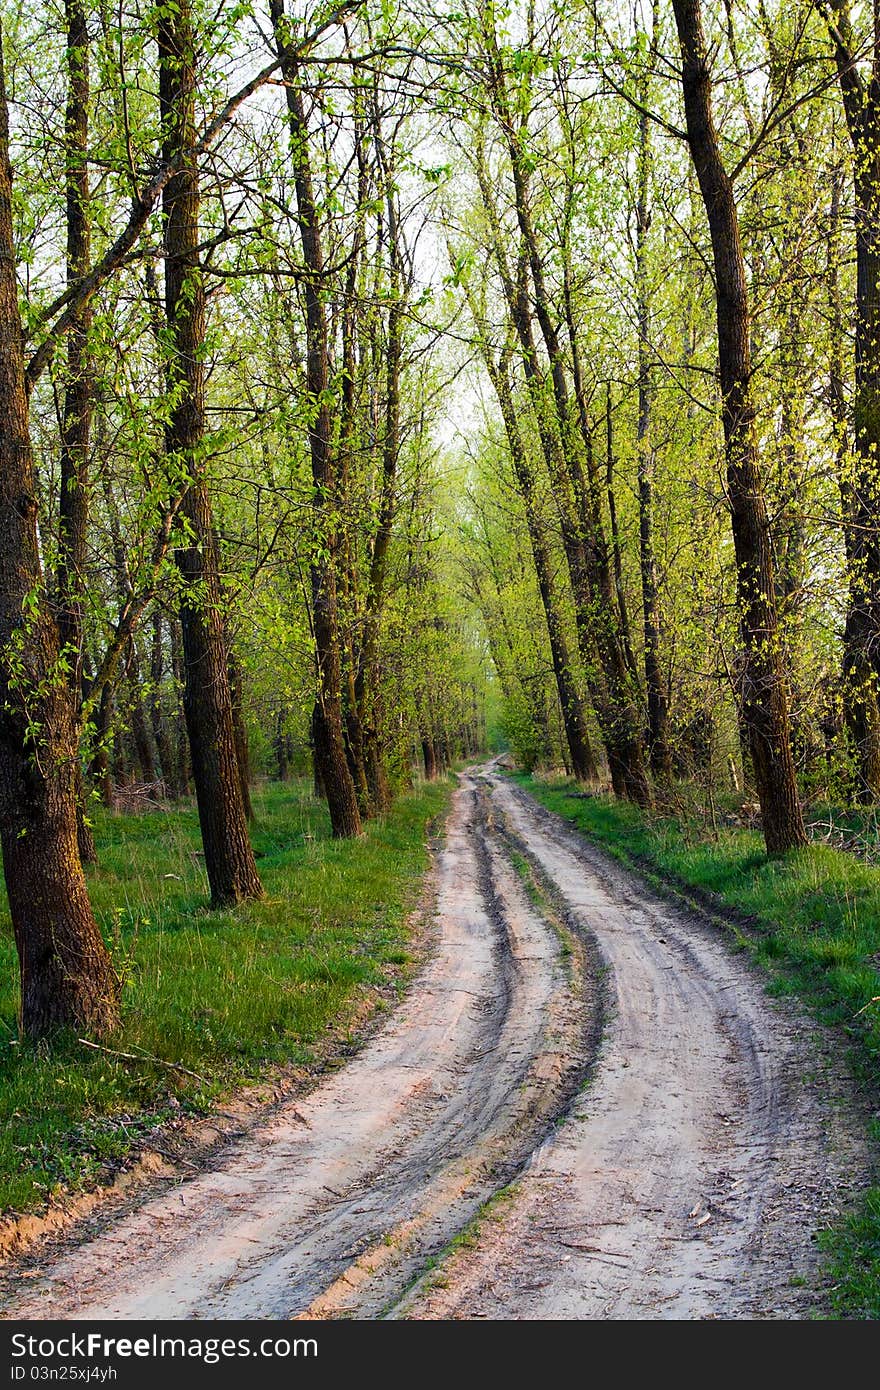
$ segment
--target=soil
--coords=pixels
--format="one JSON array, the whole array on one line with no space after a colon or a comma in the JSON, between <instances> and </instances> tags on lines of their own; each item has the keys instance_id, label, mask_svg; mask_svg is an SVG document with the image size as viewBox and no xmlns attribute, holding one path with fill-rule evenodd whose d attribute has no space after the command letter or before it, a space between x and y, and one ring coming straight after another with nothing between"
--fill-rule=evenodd
<instances>
[{"instance_id":1,"label":"soil","mask_svg":"<svg viewBox=\"0 0 880 1390\"><path fill-rule=\"evenodd\" d=\"M870 1180L870 1157L860 1100L841 1060L841 1048L791 1001L769 998L765 980L708 920L659 898L488 765L462 775L438 863L431 949L405 1000L359 1054L305 1095L283 1099L216 1152L207 1171L163 1178L131 1205L51 1238L7 1270L15 1290L3 1313L15 1318L502 1318L513 1319L812 1318L826 1309L816 1233Z\"/></svg>"}]
</instances>

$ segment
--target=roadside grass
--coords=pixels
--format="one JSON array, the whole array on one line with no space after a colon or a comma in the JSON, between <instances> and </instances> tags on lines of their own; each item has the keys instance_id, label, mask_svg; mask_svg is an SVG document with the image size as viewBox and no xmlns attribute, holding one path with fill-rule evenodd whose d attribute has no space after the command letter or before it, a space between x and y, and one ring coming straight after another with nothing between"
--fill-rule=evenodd
<instances>
[{"instance_id":1,"label":"roadside grass","mask_svg":"<svg viewBox=\"0 0 880 1390\"><path fill-rule=\"evenodd\" d=\"M135 1061L88 1049L71 1037L48 1048L20 1043L17 1026L17 965L5 897L0 898L0 1214L33 1210L106 1176L156 1125L184 1110L204 1113L217 1096L239 1084L259 1080L277 1064L311 1065L323 1037L351 1023L367 989L401 987L411 958L407 919L417 900L428 857L426 834L447 806L452 784L440 781L402 798L357 841L333 841L325 807L310 797L306 783L273 784L255 793L254 845L267 897L259 903L226 911L210 912L196 812L188 807L121 816L98 812L95 828L100 864L87 875L94 909L124 980L122 1027L105 1046L138 1055ZM375 1008L383 1007L383 996L374 991Z\"/></svg>"},{"instance_id":2,"label":"roadside grass","mask_svg":"<svg viewBox=\"0 0 880 1390\"><path fill-rule=\"evenodd\" d=\"M666 881L710 911L731 915L737 944L750 952L771 974L771 992L801 996L820 1020L845 1032L854 1069L869 1094L880 1097L880 870L843 851L817 844L778 858L768 858L759 832L721 827L695 838L693 825L672 816L648 816L635 807L604 796L585 795L571 780L543 781L517 773L514 778L547 807L571 821L586 837L650 879ZM821 1237L828 1255L833 1307L840 1317L880 1318L880 1188L870 1188L856 1212ZM880 1141L880 1126L875 1121L873 1138Z\"/></svg>"}]
</instances>

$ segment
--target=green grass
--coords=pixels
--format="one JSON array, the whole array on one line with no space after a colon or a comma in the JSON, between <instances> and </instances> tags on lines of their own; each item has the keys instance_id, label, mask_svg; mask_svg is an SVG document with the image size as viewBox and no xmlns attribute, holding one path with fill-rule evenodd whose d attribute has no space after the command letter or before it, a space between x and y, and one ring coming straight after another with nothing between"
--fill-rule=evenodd
<instances>
[{"instance_id":1,"label":"green grass","mask_svg":"<svg viewBox=\"0 0 880 1390\"><path fill-rule=\"evenodd\" d=\"M880 879L880 870L842 851L819 844L772 860L765 854L762 836L754 831L721 828L696 839L693 824L671 816L649 816L634 807L603 796L583 796L571 781L544 782L517 774L518 779L539 801L571 822L591 840L643 874L669 882L731 921L736 944L749 950L770 974L774 992L798 994L823 1022L845 1032L858 1078L872 1096L880 1096ZM822 1239L829 1256L834 1310L841 1316L880 1318L880 1188L867 1192L858 1211Z\"/></svg>"},{"instance_id":2,"label":"green grass","mask_svg":"<svg viewBox=\"0 0 880 1390\"><path fill-rule=\"evenodd\" d=\"M307 1066L330 1028L351 1020L366 987L401 983L410 955L407 920L417 898L427 861L426 837L433 819L445 811L451 786L440 782L402 799L358 841L332 841L325 807L310 798L304 784L272 785L257 794L254 844L267 897L260 903L228 911L210 912L196 814L191 808L96 819L99 866L89 873L90 892L101 927L125 978L123 1027L106 1045L148 1057L134 1062L87 1050L74 1040L49 1048L22 1045L17 1030L17 965L4 898L0 907L0 1213L29 1211L101 1177L138 1145L144 1133L174 1113L205 1110L217 1095L285 1063ZM199 1074L197 1078L151 1060L152 1056Z\"/></svg>"}]
</instances>

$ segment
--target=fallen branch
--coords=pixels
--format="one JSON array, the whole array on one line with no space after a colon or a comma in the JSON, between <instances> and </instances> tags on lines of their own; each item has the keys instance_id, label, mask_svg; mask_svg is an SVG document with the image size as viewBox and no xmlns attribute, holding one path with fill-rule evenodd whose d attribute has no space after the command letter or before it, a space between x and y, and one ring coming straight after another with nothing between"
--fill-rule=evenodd
<instances>
[{"instance_id":1,"label":"fallen branch","mask_svg":"<svg viewBox=\"0 0 880 1390\"><path fill-rule=\"evenodd\" d=\"M857 1011L853 1017L856 1018L858 1017L874 1004L880 1003L880 996L875 996L869 1000L867 1004Z\"/></svg>"},{"instance_id":2,"label":"fallen branch","mask_svg":"<svg viewBox=\"0 0 880 1390\"><path fill-rule=\"evenodd\" d=\"M210 1081L202 1075L183 1066L144 1052L137 1054L112 1049L83 1038L78 1038L77 1041L82 1045L120 1059L151 1062L178 1071L207 1085Z\"/></svg>"}]
</instances>

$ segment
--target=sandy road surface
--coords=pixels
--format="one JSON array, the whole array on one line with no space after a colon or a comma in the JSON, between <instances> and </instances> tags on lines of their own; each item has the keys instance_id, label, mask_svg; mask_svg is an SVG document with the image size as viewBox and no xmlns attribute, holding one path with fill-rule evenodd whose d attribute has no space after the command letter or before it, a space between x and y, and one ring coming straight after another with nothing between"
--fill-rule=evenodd
<instances>
[{"instance_id":1,"label":"sandy road surface","mask_svg":"<svg viewBox=\"0 0 880 1390\"><path fill-rule=\"evenodd\" d=\"M495 1317L523 1318L804 1317L815 1309L815 1230L848 1192L867 1181L867 1154L847 1081L811 1025L792 1006L771 1002L745 960L727 953L714 931L653 897L490 768L462 779L439 863L434 950L403 1005L352 1063L230 1145L208 1173L166 1188L92 1239L51 1247L24 1291L3 1311L11 1317ZM515 1193L470 1247L422 1278L427 1263L524 1164ZM598 974L606 1004L605 1034L596 1061L594 1041L600 1009ZM522 863L528 862L541 892L525 892ZM596 1062L589 1087L580 1086L590 1061Z\"/></svg>"},{"instance_id":2,"label":"sandy road surface","mask_svg":"<svg viewBox=\"0 0 880 1390\"><path fill-rule=\"evenodd\" d=\"M510 784L491 776L492 801L579 926L594 935L610 968L613 1000L594 1083L578 1100L564 1126L536 1154L503 1223L489 1223L480 1246L448 1270L449 1285L410 1301L409 1316L597 1319L803 1317L815 1311L816 1229L869 1174L863 1127L855 1118L851 1086L818 1031L797 1008L767 999L761 978L722 945L717 932L662 902Z\"/></svg>"},{"instance_id":3,"label":"sandy road surface","mask_svg":"<svg viewBox=\"0 0 880 1390\"><path fill-rule=\"evenodd\" d=\"M61 1256L6 1311L8 1317L287 1318L313 1307L313 1315L353 1312L377 1316L523 1161L577 1085L587 1053L588 1016L566 976L557 938L532 911L522 888L488 827L483 796L470 778L457 795L439 865L435 948L406 1001L363 1052L304 1099L282 1107L263 1125L230 1147L213 1170L166 1191L97 1237Z\"/></svg>"}]
</instances>

